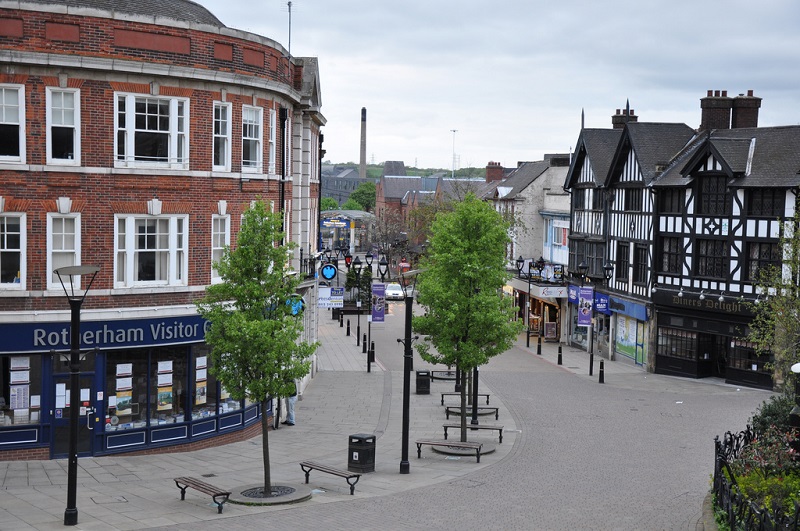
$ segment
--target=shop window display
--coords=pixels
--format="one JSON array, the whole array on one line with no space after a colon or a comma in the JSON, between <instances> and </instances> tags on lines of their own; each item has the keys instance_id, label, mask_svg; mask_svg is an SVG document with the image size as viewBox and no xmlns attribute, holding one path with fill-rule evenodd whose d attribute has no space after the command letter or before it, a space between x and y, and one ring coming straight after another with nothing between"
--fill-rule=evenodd
<instances>
[{"instance_id":1,"label":"shop window display","mask_svg":"<svg viewBox=\"0 0 800 531\"><path fill-rule=\"evenodd\" d=\"M217 379L208 371L208 356L210 349L207 345L193 347L195 370L194 377L195 383L192 407L192 419L200 419L216 415L218 395L217 390Z\"/></svg>"},{"instance_id":2,"label":"shop window display","mask_svg":"<svg viewBox=\"0 0 800 531\"><path fill-rule=\"evenodd\" d=\"M0 427L5 426L31 424L38 424L40 420L41 394L41 360L40 356L21 355L15 356L0 356Z\"/></svg>"},{"instance_id":3,"label":"shop window display","mask_svg":"<svg viewBox=\"0 0 800 531\"><path fill-rule=\"evenodd\" d=\"M184 421L184 410L187 398L186 391L187 373L186 369L187 355L187 347L180 347L155 349L151 359L150 376L150 422L152 426L175 423Z\"/></svg>"},{"instance_id":4,"label":"shop window display","mask_svg":"<svg viewBox=\"0 0 800 531\"><path fill-rule=\"evenodd\" d=\"M148 349L135 349L109 353L107 357L106 386L106 431L115 431L146 427L148 404Z\"/></svg>"}]
</instances>

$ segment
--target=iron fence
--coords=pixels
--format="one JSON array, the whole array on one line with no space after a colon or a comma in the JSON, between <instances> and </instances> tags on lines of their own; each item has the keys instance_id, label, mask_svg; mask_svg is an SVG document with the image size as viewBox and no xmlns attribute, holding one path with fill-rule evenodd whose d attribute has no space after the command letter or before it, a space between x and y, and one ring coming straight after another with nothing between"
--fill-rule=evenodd
<instances>
[{"instance_id":1,"label":"iron fence","mask_svg":"<svg viewBox=\"0 0 800 531\"><path fill-rule=\"evenodd\" d=\"M800 505L795 501L793 514L786 514L782 511L774 512L763 506L759 506L745 497L740 491L735 477L729 465L731 461L739 457L741 451L749 445L758 435L748 426L746 430L736 434L729 432L725 434L722 441L715 437L715 463L713 481L713 488L716 509L724 512L729 529L748 531L800 530Z\"/></svg>"}]
</instances>

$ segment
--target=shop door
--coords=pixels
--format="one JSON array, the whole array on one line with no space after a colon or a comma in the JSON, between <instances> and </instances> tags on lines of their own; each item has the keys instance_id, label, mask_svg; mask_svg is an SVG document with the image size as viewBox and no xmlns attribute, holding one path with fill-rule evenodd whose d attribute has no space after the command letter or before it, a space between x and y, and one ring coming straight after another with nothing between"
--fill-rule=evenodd
<instances>
[{"instance_id":1,"label":"shop door","mask_svg":"<svg viewBox=\"0 0 800 531\"><path fill-rule=\"evenodd\" d=\"M54 407L52 411L52 428L51 454L54 459L68 457L70 436L70 410L74 405L70 403L70 388L71 380L70 375L55 375L53 379L54 391ZM97 416L93 407L94 385L94 373L81 373L80 380L81 399L77 405L80 413L78 424L78 457L84 457L93 455L93 435Z\"/></svg>"}]
</instances>

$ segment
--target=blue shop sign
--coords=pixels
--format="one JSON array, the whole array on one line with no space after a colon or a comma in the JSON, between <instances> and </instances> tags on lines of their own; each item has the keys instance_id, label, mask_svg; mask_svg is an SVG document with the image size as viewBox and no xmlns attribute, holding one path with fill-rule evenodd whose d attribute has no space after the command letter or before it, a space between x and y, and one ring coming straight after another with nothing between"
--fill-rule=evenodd
<instances>
[{"instance_id":1,"label":"blue shop sign","mask_svg":"<svg viewBox=\"0 0 800 531\"><path fill-rule=\"evenodd\" d=\"M578 304L579 300L579 287L575 285L570 284L568 287L568 302L572 304Z\"/></svg>"},{"instance_id":2,"label":"blue shop sign","mask_svg":"<svg viewBox=\"0 0 800 531\"><path fill-rule=\"evenodd\" d=\"M648 321L646 306L634 302L628 301L614 297L610 297L609 307L611 311L635 318L640 321Z\"/></svg>"},{"instance_id":3,"label":"blue shop sign","mask_svg":"<svg viewBox=\"0 0 800 531\"><path fill-rule=\"evenodd\" d=\"M134 348L194 343L204 341L206 328L210 323L198 315L167 318L96 321L81 321L81 349L90 349L94 348L107 349ZM0 353L48 352L52 350L69 350L71 343L69 322L44 322L32 323L0 324Z\"/></svg>"},{"instance_id":4,"label":"blue shop sign","mask_svg":"<svg viewBox=\"0 0 800 531\"><path fill-rule=\"evenodd\" d=\"M594 299L594 307L597 312L607 315L611 315L611 311L609 307L609 298L608 294L601 293L595 292Z\"/></svg>"}]
</instances>

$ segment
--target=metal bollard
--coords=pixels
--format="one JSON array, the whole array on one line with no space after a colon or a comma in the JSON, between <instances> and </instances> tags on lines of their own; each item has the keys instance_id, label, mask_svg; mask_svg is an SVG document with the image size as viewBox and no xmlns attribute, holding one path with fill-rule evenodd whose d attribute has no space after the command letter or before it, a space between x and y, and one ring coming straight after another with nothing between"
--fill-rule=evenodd
<instances>
[{"instance_id":1,"label":"metal bollard","mask_svg":"<svg viewBox=\"0 0 800 531\"><path fill-rule=\"evenodd\" d=\"M373 340L370 344L369 355L370 362L375 362L375 344Z\"/></svg>"},{"instance_id":2,"label":"metal bollard","mask_svg":"<svg viewBox=\"0 0 800 531\"><path fill-rule=\"evenodd\" d=\"M367 353L367 335L365 334L363 334L362 349L362 353Z\"/></svg>"},{"instance_id":3,"label":"metal bollard","mask_svg":"<svg viewBox=\"0 0 800 531\"><path fill-rule=\"evenodd\" d=\"M542 336L540 335L538 336L537 349L537 355L541 355L542 353Z\"/></svg>"},{"instance_id":4,"label":"metal bollard","mask_svg":"<svg viewBox=\"0 0 800 531\"><path fill-rule=\"evenodd\" d=\"M604 383L604 361L602 360L600 361L599 376L599 383L602 384Z\"/></svg>"},{"instance_id":5,"label":"metal bollard","mask_svg":"<svg viewBox=\"0 0 800 531\"><path fill-rule=\"evenodd\" d=\"M340 312L339 315L339 323L340 327L343 327L343 313Z\"/></svg>"},{"instance_id":6,"label":"metal bollard","mask_svg":"<svg viewBox=\"0 0 800 531\"><path fill-rule=\"evenodd\" d=\"M350 321L348 318L347 323L346 332L346 336L350 336Z\"/></svg>"},{"instance_id":7,"label":"metal bollard","mask_svg":"<svg viewBox=\"0 0 800 531\"><path fill-rule=\"evenodd\" d=\"M589 375L592 376L593 374L594 357L594 353L592 352L590 353L589 370Z\"/></svg>"},{"instance_id":8,"label":"metal bollard","mask_svg":"<svg viewBox=\"0 0 800 531\"><path fill-rule=\"evenodd\" d=\"M559 344L558 349L558 365L562 365L562 346L563 345Z\"/></svg>"}]
</instances>

